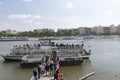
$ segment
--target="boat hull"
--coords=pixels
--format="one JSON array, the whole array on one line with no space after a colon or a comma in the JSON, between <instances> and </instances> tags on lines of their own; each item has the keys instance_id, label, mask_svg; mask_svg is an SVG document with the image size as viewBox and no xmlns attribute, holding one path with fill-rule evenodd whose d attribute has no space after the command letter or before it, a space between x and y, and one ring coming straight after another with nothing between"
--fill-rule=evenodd
<instances>
[{"instance_id":1,"label":"boat hull","mask_svg":"<svg viewBox=\"0 0 120 80\"><path fill-rule=\"evenodd\" d=\"M40 65L41 62L40 61L38 62L22 62L20 63L20 67L25 68L30 68L37 67L39 63Z\"/></svg>"},{"instance_id":2,"label":"boat hull","mask_svg":"<svg viewBox=\"0 0 120 80\"><path fill-rule=\"evenodd\" d=\"M5 62L16 61L22 61L22 59L23 55L18 55L20 56L1 56L4 58Z\"/></svg>"},{"instance_id":3,"label":"boat hull","mask_svg":"<svg viewBox=\"0 0 120 80\"><path fill-rule=\"evenodd\" d=\"M90 55L84 55L80 57L83 59L89 59Z\"/></svg>"},{"instance_id":4,"label":"boat hull","mask_svg":"<svg viewBox=\"0 0 120 80\"><path fill-rule=\"evenodd\" d=\"M76 60L64 61L59 61L59 65L61 66L65 66L78 65L82 63L83 61L81 58L80 60ZM37 67L37 65L41 63L40 61L38 62L21 62L20 65L22 68L30 68Z\"/></svg>"},{"instance_id":5,"label":"boat hull","mask_svg":"<svg viewBox=\"0 0 120 80\"><path fill-rule=\"evenodd\" d=\"M72 60L70 61L60 61L59 64L61 66L65 66L78 65L80 64L84 61L82 60Z\"/></svg>"}]
</instances>

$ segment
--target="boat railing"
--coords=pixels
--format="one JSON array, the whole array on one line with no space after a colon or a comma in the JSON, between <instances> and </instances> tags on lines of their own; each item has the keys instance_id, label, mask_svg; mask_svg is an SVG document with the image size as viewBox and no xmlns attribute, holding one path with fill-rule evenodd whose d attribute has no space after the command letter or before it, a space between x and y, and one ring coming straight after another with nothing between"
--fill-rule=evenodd
<instances>
[{"instance_id":1,"label":"boat railing","mask_svg":"<svg viewBox=\"0 0 120 80\"><path fill-rule=\"evenodd\" d=\"M33 58L43 58L44 55L28 55L27 57L28 59Z\"/></svg>"},{"instance_id":2,"label":"boat railing","mask_svg":"<svg viewBox=\"0 0 120 80\"><path fill-rule=\"evenodd\" d=\"M11 50L15 51L28 50L39 50L46 47L52 47L54 46L27 46L29 47L25 46L19 46L15 47ZM60 46L58 45L54 45L55 48L56 47L60 50L65 50L63 49L70 50L75 50L82 49L80 45L64 45Z\"/></svg>"},{"instance_id":3,"label":"boat railing","mask_svg":"<svg viewBox=\"0 0 120 80\"><path fill-rule=\"evenodd\" d=\"M15 48L11 50L12 52L17 54L22 53L24 54L25 53L31 54L34 53L47 52L51 52L51 50L52 50L50 46L48 47L42 46L42 47L38 49L36 48L29 49L25 49L21 47L20 49L16 48Z\"/></svg>"},{"instance_id":4,"label":"boat railing","mask_svg":"<svg viewBox=\"0 0 120 80\"><path fill-rule=\"evenodd\" d=\"M77 55L81 53L73 51L59 51L58 50L57 55L62 57L63 56L71 57L72 56L79 56Z\"/></svg>"}]
</instances>

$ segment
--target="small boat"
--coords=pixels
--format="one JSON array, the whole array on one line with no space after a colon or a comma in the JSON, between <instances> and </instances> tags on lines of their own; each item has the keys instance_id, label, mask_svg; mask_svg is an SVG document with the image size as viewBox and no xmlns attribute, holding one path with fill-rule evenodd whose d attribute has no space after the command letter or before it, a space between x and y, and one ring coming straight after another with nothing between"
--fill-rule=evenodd
<instances>
[{"instance_id":1,"label":"small boat","mask_svg":"<svg viewBox=\"0 0 120 80\"><path fill-rule=\"evenodd\" d=\"M70 37L66 36L61 39L63 40L75 40L77 39L73 36L68 36Z\"/></svg>"},{"instance_id":2,"label":"small boat","mask_svg":"<svg viewBox=\"0 0 120 80\"><path fill-rule=\"evenodd\" d=\"M92 35L88 35L90 36L84 36L83 39L96 39L96 37Z\"/></svg>"}]
</instances>

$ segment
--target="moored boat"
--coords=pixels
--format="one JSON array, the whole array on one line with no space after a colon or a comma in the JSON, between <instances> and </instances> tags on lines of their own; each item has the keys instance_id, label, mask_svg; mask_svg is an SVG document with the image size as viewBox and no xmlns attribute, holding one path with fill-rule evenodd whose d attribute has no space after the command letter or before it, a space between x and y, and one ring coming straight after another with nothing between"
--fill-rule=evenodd
<instances>
[{"instance_id":1,"label":"moored boat","mask_svg":"<svg viewBox=\"0 0 120 80\"><path fill-rule=\"evenodd\" d=\"M1 55L5 60L6 61L21 61L23 56L27 55L31 55L29 54L33 55L34 53L34 55L38 54L42 54L40 55L45 54L46 48L49 50L50 46L40 46L42 47L37 46L33 48L32 46L32 48L28 47L24 47L26 46L22 47L18 46L20 47L16 47L12 49L10 54L5 55Z\"/></svg>"},{"instance_id":2,"label":"moored boat","mask_svg":"<svg viewBox=\"0 0 120 80\"><path fill-rule=\"evenodd\" d=\"M61 51L62 53L66 53L66 52L75 54L77 51L77 53L82 55L80 56L84 58L89 58L89 55L91 54L86 54L89 52L87 51L84 49L83 50L83 45L73 44L64 44L60 43L62 44L57 44L56 42L56 45L53 41L52 43L50 38L46 38L42 39L44 38L38 40L43 40L38 44L32 44L34 45L28 44L23 44L22 46L20 45L14 45L12 51L11 49L11 53L7 55L2 55L2 56L5 60L6 61L22 61L22 57L26 55L40 55L38 56L44 55L49 52L50 54L53 50L57 51ZM68 55L67 53L66 55Z\"/></svg>"},{"instance_id":3,"label":"moored boat","mask_svg":"<svg viewBox=\"0 0 120 80\"><path fill-rule=\"evenodd\" d=\"M45 39L47 38L43 39L41 39L43 40L39 42L41 43L36 44L35 42L33 45L29 44L17 45L13 45L13 49L12 49L10 54L5 55L1 55L5 60L6 61L21 61L23 56L25 55L34 54L40 54L46 50L46 47L48 51L49 49L51 44L49 43L51 43L50 40L51 39Z\"/></svg>"},{"instance_id":4,"label":"moored boat","mask_svg":"<svg viewBox=\"0 0 120 80\"><path fill-rule=\"evenodd\" d=\"M60 51L56 50L55 52L56 52L57 57L59 60L58 59L59 63L59 66L64 66L73 65L77 65L82 63L83 61L81 54L77 52L73 51ZM42 56L40 55L42 54L37 55L41 57L38 58L34 57L29 57L32 55L27 55L22 58L22 63L21 61L20 65L22 68L35 67L39 64L45 62L46 56L46 55ZM52 56L54 56L52 54L54 53L47 53L47 56L49 56L50 60L51 58L54 59ZM51 49L52 51L52 48Z\"/></svg>"},{"instance_id":5,"label":"moored boat","mask_svg":"<svg viewBox=\"0 0 120 80\"><path fill-rule=\"evenodd\" d=\"M23 55L1 55L4 59L6 62L13 61L21 61L21 57L22 59Z\"/></svg>"}]
</instances>

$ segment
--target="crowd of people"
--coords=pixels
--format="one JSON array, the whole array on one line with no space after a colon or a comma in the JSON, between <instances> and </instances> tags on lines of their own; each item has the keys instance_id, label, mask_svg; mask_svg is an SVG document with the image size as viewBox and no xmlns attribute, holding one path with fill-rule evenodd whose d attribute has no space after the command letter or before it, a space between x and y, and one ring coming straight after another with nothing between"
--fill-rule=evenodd
<instances>
[{"instance_id":1,"label":"crowd of people","mask_svg":"<svg viewBox=\"0 0 120 80\"><path fill-rule=\"evenodd\" d=\"M20 45L13 45L13 50L18 50L22 49L23 50L27 50L38 49L42 48L40 47L43 46L43 43L35 43L33 44L23 44L22 46ZM83 43L81 44L62 44L64 43L57 44L57 43L51 46L55 46L59 49L82 49L84 44Z\"/></svg>"},{"instance_id":2,"label":"crowd of people","mask_svg":"<svg viewBox=\"0 0 120 80\"><path fill-rule=\"evenodd\" d=\"M52 57L46 55L44 62L40 62L42 63L38 64L38 66L36 66L33 70L33 72L34 80L41 80L39 79L43 76L49 76L54 77L54 80L63 80L63 75L60 70L59 63L59 58L57 56L56 52L54 51L53 50L52 54L53 52Z\"/></svg>"},{"instance_id":3,"label":"crowd of people","mask_svg":"<svg viewBox=\"0 0 120 80\"><path fill-rule=\"evenodd\" d=\"M13 49L18 50L22 49L23 50L27 50L36 49L40 49L41 44L39 42L38 44L34 43L35 44L29 44L17 45L13 45Z\"/></svg>"}]
</instances>

